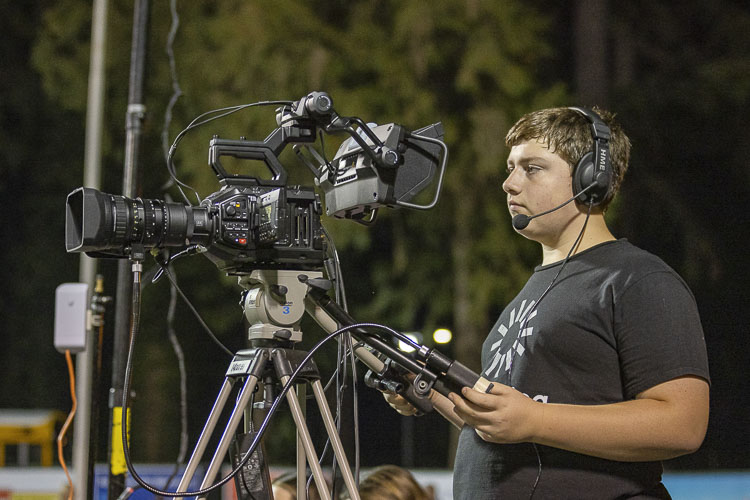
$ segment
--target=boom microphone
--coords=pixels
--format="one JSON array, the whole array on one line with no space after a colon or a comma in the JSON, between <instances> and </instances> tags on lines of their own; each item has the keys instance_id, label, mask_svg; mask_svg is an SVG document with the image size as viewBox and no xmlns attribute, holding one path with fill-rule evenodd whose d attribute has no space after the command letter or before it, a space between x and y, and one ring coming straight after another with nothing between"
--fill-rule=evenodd
<instances>
[{"instance_id":1,"label":"boom microphone","mask_svg":"<svg viewBox=\"0 0 750 500\"><path fill-rule=\"evenodd\" d=\"M563 203L551 209L532 216L530 216L523 214L517 214L512 219L512 224L515 230L522 230L526 228L532 219L551 213L563 207L573 201L587 191L592 188L598 185L598 183L594 182Z\"/></svg>"}]
</instances>

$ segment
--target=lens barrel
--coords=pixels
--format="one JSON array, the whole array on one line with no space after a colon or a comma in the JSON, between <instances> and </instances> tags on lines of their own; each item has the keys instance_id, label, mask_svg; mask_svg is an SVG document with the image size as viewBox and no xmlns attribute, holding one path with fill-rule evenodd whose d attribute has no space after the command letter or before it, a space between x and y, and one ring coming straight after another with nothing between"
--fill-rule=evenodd
<instances>
[{"instance_id":1,"label":"lens barrel","mask_svg":"<svg viewBox=\"0 0 750 500\"><path fill-rule=\"evenodd\" d=\"M81 187L68 194L66 205L66 251L71 252L103 252L114 257L126 257L133 243L143 245L144 249L170 247L181 247L191 244L206 244L210 242L212 231L212 221L207 207L194 207L153 199L129 198L118 195L106 194L92 188Z\"/></svg>"}]
</instances>

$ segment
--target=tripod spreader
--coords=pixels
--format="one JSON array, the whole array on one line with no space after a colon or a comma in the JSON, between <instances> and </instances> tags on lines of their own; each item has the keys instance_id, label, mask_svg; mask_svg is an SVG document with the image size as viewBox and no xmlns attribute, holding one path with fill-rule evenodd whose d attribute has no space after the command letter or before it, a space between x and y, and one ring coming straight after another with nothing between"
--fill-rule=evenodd
<instances>
[{"instance_id":1,"label":"tripod spreader","mask_svg":"<svg viewBox=\"0 0 750 500\"><path fill-rule=\"evenodd\" d=\"M416 359L396 348L363 328L354 328L350 331L354 338L377 351L396 364L400 368L395 368L384 362L364 347L355 350L355 354L379 377L388 381L384 384L405 388L400 394L422 411L429 411L432 407L427 397L432 388L447 397L452 392L459 392L464 387L471 387L481 392L488 392L492 384L461 363L451 359L436 350L423 346L415 352ZM299 274L299 281L308 285L308 291L306 297L306 308L324 329L331 332L338 328L337 324L327 324L315 308L319 308L335 322L342 326L349 326L357 323L348 313L327 294L331 287L330 281L322 278L309 278L303 274ZM400 369L417 376L411 381Z\"/></svg>"}]
</instances>

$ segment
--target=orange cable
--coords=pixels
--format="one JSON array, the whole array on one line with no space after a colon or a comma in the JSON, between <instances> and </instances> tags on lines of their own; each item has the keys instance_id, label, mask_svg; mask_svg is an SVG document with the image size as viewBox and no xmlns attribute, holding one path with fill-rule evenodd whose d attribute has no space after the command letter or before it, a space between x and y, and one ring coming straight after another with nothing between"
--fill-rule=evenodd
<instances>
[{"instance_id":1,"label":"orange cable","mask_svg":"<svg viewBox=\"0 0 750 500\"><path fill-rule=\"evenodd\" d=\"M71 410L57 437L58 453L58 458L65 473L69 484L68 500L72 500L74 492L74 485L66 465L63 455L63 440L69 426L76 412L77 406L77 401L75 389L75 375L71 356L69 350L65 350L65 355L68 367L72 405Z\"/></svg>"}]
</instances>

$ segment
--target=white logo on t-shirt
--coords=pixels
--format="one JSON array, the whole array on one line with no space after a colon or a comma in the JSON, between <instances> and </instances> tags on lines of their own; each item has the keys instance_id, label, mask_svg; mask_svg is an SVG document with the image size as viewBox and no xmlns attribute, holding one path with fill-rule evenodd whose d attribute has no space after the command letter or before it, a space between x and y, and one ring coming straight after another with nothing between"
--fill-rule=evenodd
<instances>
[{"instance_id":1,"label":"white logo on t-shirt","mask_svg":"<svg viewBox=\"0 0 750 500\"><path fill-rule=\"evenodd\" d=\"M502 369L505 373L510 370L514 355L523 356L525 349L523 345L518 341L522 338L533 335L533 326L528 326L528 322L535 317L538 311L533 307L536 301L532 301L527 304L527 300L523 300L517 310L516 308L511 310L508 325L502 324L498 327L497 332L501 335L501 339L491 345L490 350L492 358L484 374L489 377L498 378ZM513 330L518 332L512 345L506 350L503 353L501 347L506 335Z\"/></svg>"}]
</instances>

